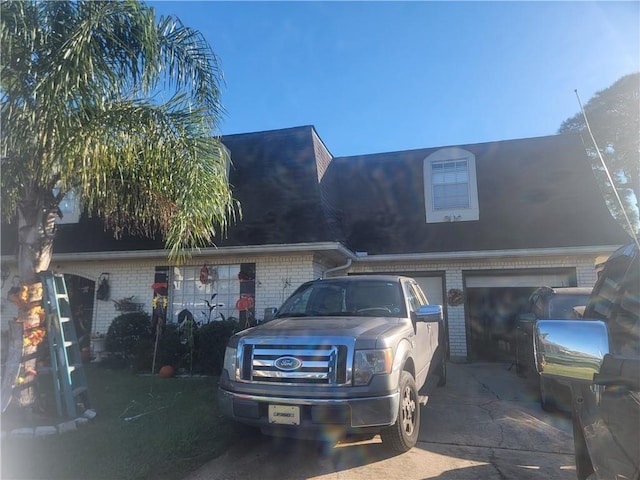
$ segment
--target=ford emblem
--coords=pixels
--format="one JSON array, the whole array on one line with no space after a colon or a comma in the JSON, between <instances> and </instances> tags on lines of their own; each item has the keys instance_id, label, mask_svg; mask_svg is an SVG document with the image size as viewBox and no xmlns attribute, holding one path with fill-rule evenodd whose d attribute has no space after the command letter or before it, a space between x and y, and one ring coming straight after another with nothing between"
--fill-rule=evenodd
<instances>
[{"instance_id":1,"label":"ford emblem","mask_svg":"<svg viewBox=\"0 0 640 480\"><path fill-rule=\"evenodd\" d=\"M302 361L294 357L288 356L283 356L275 360L274 364L277 369L284 371L293 371L299 369L302 365Z\"/></svg>"}]
</instances>

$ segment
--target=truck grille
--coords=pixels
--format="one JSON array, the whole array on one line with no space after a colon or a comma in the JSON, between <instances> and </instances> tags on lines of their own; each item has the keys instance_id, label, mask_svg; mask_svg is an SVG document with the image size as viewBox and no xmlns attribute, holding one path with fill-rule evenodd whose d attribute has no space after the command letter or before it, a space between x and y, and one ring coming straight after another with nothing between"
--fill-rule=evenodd
<instances>
[{"instance_id":1,"label":"truck grille","mask_svg":"<svg viewBox=\"0 0 640 480\"><path fill-rule=\"evenodd\" d=\"M291 384L316 384L337 385L347 383L347 357L348 347L344 345L305 345L250 343L245 343L242 348L242 361L241 379L246 381L270 383Z\"/></svg>"}]
</instances>

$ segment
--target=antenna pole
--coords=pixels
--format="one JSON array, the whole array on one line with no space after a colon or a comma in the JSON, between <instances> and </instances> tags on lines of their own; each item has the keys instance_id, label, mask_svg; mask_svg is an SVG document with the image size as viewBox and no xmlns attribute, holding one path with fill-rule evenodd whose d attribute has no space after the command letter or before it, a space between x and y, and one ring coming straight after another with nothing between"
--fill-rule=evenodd
<instances>
[{"instance_id":1,"label":"antenna pole","mask_svg":"<svg viewBox=\"0 0 640 480\"><path fill-rule=\"evenodd\" d=\"M577 90L576 88L574 91L584 119L586 127L594 146L611 186L617 201L620 207L626 222L637 246L640 248L640 243L637 235L634 231L630 220L627 214L614 182L600 150L597 144L593 134L584 109Z\"/></svg>"}]
</instances>

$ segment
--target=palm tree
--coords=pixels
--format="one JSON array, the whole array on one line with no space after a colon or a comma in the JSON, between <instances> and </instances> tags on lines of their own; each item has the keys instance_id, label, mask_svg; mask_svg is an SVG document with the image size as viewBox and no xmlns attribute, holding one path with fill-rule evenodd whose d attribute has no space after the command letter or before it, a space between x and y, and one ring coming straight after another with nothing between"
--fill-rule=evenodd
<instances>
[{"instance_id":1,"label":"palm tree","mask_svg":"<svg viewBox=\"0 0 640 480\"><path fill-rule=\"evenodd\" d=\"M120 1L2 1L0 40L1 58L0 84L1 106L1 193L3 221L18 225L18 269L24 292L31 290L32 300L37 301L38 272L48 269L61 199L73 194L87 213L101 217L116 237L125 234L162 236L171 259L181 259L190 249L211 243L216 235L223 234L239 210L227 182L228 154L216 134L223 112L220 102L221 75L217 58L203 36L172 17L156 19L153 9L134 0ZM31 303L19 303L19 320L27 332L41 322ZM23 406L33 401L32 388L25 388L19 396ZM29 384L29 365L23 365L24 383Z\"/></svg>"}]
</instances>

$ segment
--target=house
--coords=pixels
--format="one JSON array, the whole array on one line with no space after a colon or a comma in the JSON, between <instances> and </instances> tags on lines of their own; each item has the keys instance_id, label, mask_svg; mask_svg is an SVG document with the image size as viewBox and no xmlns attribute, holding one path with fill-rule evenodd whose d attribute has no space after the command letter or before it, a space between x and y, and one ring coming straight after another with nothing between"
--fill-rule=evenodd
<instances>
[{"instance_id":1,"label":"house","mask_svg":"<svg viewBox=\"0 0 640 480\"><path fill-rule=\"evenodd\" d=\"M226 316L264 318L302 282L318 277L342 274L395 273L416 277L432 303L444 304L451 357L484 360L510 354L509 336L518 311L536 286L594 286L597 262L631 239L609 214L579 136L565 135L421 149L347 157L333 157L312 125L285 129L224 136L223 141L234 161L229 173L234 195L242 205L243 219L230 226L226 238L220 238L182 265L170 265L161 239L126 237L116 241L98 219L81 216L77 223L59 225L51 269L65 274L72 299L90 321L93 336L106 332L123 298L150 313L153 296L152 284L168 282L169 319L175 321L179 312L187 307L199 322ZM11 261L15 261L15 230L6 225L2 232L3 298L11 284ZM2 301L2 327L14 314L10 302ZM96 294L103 280L110 284L109 298ZM215 293L213 311L205 305Z\"/></svg>"}]
</instances>

